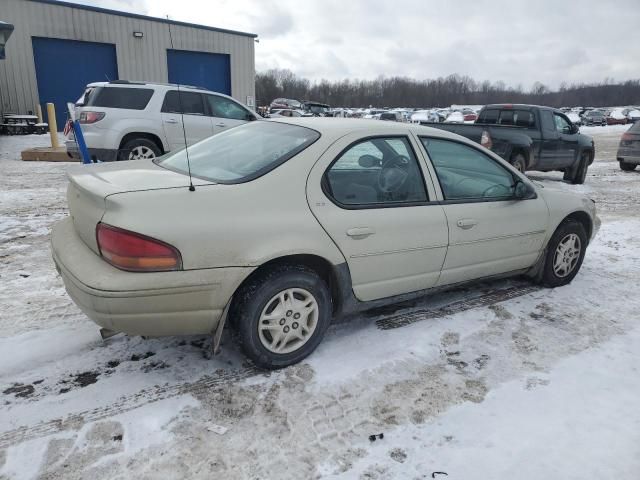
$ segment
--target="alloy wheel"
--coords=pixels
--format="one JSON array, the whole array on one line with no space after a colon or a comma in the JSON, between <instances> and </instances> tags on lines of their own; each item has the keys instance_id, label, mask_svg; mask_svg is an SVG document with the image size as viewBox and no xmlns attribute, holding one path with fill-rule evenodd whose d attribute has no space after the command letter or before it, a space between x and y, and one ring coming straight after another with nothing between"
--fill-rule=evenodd
<instances>
[{"instance_id":1,"label":"alloy wheel","mask_svg":"<svg viewBox=\"0 0 640 480\"><path fill-rule=\"evenodd\" d=\"M559 242L554 255L553 262L553 269L556 276L563 278L569 275L575 268L579 260L581 252L581 242L579 237L574 232L567 235Z\"/></svg>"},{"instance_id":2,"label":"alloy wheel","mask_svg":"<svg viewBox=\"0 0 640 480\"><path fill-rule=\"evenodd\" d=\"M146 146L143 145L132 148L128 157L129 160L148 159L155 159L156 156L152 149Z\"/></svg>"},{"instance_id":3,"label":"alloy wheel","mask_svg":"<svg viewBox=\"0 0 640 480\"><path fill-rule=\"evenodd\" d=\"M290 353L299 349L312 337L318 324L319 310L318 304L315 298L309 291L299 288L290 288L280 292L272 297L267 303L262 312L258 324L258 332L260 341L265 348L271 352L279 354Z\"/></svg>"}]
</instances>

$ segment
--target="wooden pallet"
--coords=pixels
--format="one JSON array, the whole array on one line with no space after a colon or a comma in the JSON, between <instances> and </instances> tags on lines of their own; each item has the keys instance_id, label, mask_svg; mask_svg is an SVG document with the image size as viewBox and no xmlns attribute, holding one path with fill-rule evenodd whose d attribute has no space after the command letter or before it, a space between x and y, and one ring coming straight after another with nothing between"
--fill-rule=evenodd
<instances>
[{"instance_id":1,"label":"wooden pallet","mask_svg":"<svg viewBox=\"0 0 640 480\"><path fill-rule=\"evenodd\" d=\"M79 159L74 159L68 156L65 147L60 147L56 148L50 147L39 147L37 148L31 148L21 152L21 157L23 161L38 161L61 162L79 162Z\"/></svg>"}]
</instances>

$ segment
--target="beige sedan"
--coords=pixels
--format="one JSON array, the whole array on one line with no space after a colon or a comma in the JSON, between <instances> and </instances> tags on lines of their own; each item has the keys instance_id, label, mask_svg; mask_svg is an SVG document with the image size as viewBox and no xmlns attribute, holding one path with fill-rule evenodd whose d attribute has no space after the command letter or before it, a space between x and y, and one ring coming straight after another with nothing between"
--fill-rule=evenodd
<instances>
[{"instance_id":1,"label":"beige sedan","mask_svg":"<svg viewBox=\"0 0 640 480\"><path fill-rule=\"evenodd\" d=\"M277 368L299 362L316 348L333 318L375 305L482 278L525 274L549 287L568 284L579 271L588 244L599 226L593 202L587 198L534 184L493 153L455 134L416 125L349 119L302 118L252 122L204 140L184 150L156 159L83 166L70 170L68 193L70 217L56 224L52 233L53 257L72 299L107 335L116 332L145 336L221 333L228 316L247 355L260 367Z\"/></svg>"}]
</instances>

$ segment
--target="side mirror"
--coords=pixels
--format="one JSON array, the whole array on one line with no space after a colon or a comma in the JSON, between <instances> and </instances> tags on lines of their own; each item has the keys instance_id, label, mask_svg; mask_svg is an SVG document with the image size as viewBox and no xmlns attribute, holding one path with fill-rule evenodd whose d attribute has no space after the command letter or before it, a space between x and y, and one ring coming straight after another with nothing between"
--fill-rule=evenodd
<instances>
[{"instance_id":1,"label":"side mirror","mask_svg":"<svg viewBox=\"0 0 640 480\"><path fill-rule=\"evenodd\" d=\"M533 192L530 187L521 180L517 178L514 188L514 197L520 200L530 198Z\"/></svg>"},{"instance_id":2,"label":"side mirror","mask_svg":"<svg viewBox=\"0 0 640 480\"><path fill-rule=\"evenodd\" d=\"M373 155L366 154L359 157L358 162L359 166L363 168L370 168L374 167L379 166L381 165L381 161Z\"/></svg>"}]
</instances>

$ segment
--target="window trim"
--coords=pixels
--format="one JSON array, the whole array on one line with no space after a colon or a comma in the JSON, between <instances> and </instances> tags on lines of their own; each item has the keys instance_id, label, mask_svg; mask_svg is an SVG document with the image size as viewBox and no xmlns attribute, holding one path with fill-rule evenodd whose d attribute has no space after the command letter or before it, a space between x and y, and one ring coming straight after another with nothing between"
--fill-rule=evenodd
<instances>
[{"instance_id":1,"label":"window trim","mask_svg":"<svg viewBox=\"0 0 640 480\"><path fill-rule=\"evenodd\" d=\"M419 143L421 147L424 151L437 180L439 189L443 199L437 203L443 205L469 203L503 202L506 201L520 201L537 199L538 197L536 189L532 187L527 178L528 185L531 187L534 194L526 198L518 198L513 195L510 197L486 198L450 199L446 199L445 192L443 188L435 165L426 147L422 142L423 138L427 139L440 140L459 144L475 150L486 157L505 170L510 174L514 182L517 180L524 181L522 178L509 168L501 163L501 161L507 163L502 159L499 161L480 149L475 144L471 145L459 140L428 135L418 135Z\"/></svg>"},{"instance_id":2,"label":"window trim","mask_svg":"<svg viewBox=\"0 0 640 480\"><path fill-rule=\"evenodd\" d=\"M322 192L333 204L342 209L347 210L377 209L407 207L435 205L440 202L429 199L429 193L422 168L414 147L413 146L409 134L393 134L389 135L379 134L361 137L355 140L342 149L334 158L325 169L320 182ZM357 144L376 139L393 139L396 138L405 139L413 156L420 174L427 199L426 201L415 201L393 202L389 203L385 202L380 202L354 205L341 203L334 197L329 183L328 174L335 163L349 150Z\"/></svg>"}]
</instances>

